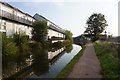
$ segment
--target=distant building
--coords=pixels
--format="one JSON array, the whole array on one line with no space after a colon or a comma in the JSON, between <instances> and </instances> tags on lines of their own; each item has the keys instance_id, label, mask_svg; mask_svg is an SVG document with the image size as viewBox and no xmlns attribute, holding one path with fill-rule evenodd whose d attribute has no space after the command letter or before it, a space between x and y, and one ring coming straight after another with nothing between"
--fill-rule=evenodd
<instances>
[{"instance_id":1,"label":"distant building","mask_svg":"<svg viewBox=\"0 0 120 80\"><path fill-rule=\"evenodd\" d=\"M118 37L111 37L107 38L107 41L111 42L120 43L120 36L116 36Z\"/></svg>"},{"instance_id":2,"label":"distant building","mask_svg":"<svg viewBox=\"0 0 120 80\"><path fill-rule=\"evenodd\" d=\"M82 35L78 36L73 38L75 44L81 45L82 46L87 42L87 38Z\"/></svg>"},{"instance_id":3,"label":"distant building","mask_svg":"<svg viewBox=\"0 0 120 80\"><path fill-rule=\"evenodd\" d=\"M104 35L100 34L98 39L104 41L107 39L107 35Z\"/></svg>"},{"instance_id":4,"label":"distant building","mask_svg":"<svg viewBox=\"0 0 120 80\"><path fill-rule=\"evenodd\" d=\"M59 40L59 41L62 40L60 41L64 40L65 36L65 30L64 30L49 20L42 16L38 14L35 14L33 18L31 15L30 15L14 7L9 4L4 2L0 2L0 32L1 32L7 35L8 36L10 36L15 33L22 32L23 32L31 38L32 36L32 32L31 34L32 28L32 23L37 20L42 20L40 21L44 20L47 21L47 26L49 27L48 30L48 34L47 36L49 40L52 40L52 42L55 42Z\"/></svg>"},{"instance_id":5,"label":"distant building","mask_svg":"<svg viewBox=\"0 0 120 80\"><path fill-rule=\"evenodd\" d=\"M59 39L59 41L63 41L65 38L65 30L64 30L57 25L52 22L44 17L36 13L34 16L35 19L39 21L47 21L48 31L48 35L47 36L49 40L52 40L52 42L57 42Z\"/></svg>"}]
</instances>

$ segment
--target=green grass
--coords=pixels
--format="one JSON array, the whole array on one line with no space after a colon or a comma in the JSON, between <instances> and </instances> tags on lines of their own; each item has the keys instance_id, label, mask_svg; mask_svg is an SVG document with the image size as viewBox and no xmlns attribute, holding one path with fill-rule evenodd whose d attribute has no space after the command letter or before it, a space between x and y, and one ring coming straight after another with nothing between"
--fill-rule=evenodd
<instances>
[{"instance_id":1,"label":"green grass","mask_svg":"<svg viewBox=\"0 0 120 80\"><path fill-rule=\"evenodd\" d=\"M101 71L104 77L104 78L114 80L112 79L120 78L120 77L119 73L120 75L119 66L118 64L120 63L119 61L117 49L118 51L118 49L117 45L110 43L100 42L102 43L94 43L94 45L97 57L99 58L101 65L102 71Z\"/></svg>"},{"instance_id":2,"label":"green grass","mask_svg":"<svg viewBox=\"0 0 120 80\"><path fill-rule=\"evenodd\" d=\"M84 46L73 59L65 66L61 72L57 75L56 79L63 78L67 78L70 73L73 69L74 66L79 59L82 55L85 48Z\"/></svg>"}]
</instances>

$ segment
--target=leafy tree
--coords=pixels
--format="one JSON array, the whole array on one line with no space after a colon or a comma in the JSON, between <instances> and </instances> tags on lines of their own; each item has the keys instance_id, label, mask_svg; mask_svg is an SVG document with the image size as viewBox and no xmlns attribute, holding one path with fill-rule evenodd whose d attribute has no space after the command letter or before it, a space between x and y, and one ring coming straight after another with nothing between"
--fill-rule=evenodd
<instances>
[{"instance_id":1,"label":"leafy tree","mask_svg":"<svg viewBox=\"0 0 120 80\"><path fill-rule=\"evenodd\" d=\"M65 38L66 40L70 40L71 44L73 41L72 35L73 37L73 35L71 31L66 30L65 33Z\"/></svg>"},{"instance_id":2,"label":"leafy tree","mask_svg":"<svg viewBox=\"0 0 120 80\"><path fill-rule=\"evenodd\" d=\"M45 40L46 42L47 33L48 25L47 27L47 22L45 21L35 21L33 24L33 31L32 29L33 38L35 41L40 42L44 44Z\"/></svg>"},{"instance_id":3,"label":"leafy tree","mask_svg":"<svg viewBox=\"0 0 120 80\"><path fill-rule=\"evenodd\" d=\"M94 41L98 39L99 34L103 32L106 26L108 26L106 19L105 21L105 16L103 14L99 13L100 14L95 13L91 15L88 19L86 23L88 26L86 29L87 30L83 33L86 33L90 35L93 40Z\"/></svg>"}]
</instances>

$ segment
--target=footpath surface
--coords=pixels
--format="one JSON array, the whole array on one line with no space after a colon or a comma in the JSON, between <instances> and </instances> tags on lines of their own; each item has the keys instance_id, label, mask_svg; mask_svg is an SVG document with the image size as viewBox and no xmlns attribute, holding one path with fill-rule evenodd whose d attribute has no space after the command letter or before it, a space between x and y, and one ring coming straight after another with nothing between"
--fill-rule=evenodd
<instances>
[{"instance_id":1,"label":"footpath surface","mask_svg":"<svg viewBox=\"0 0 120 80\"><path fill-rule=\"evenodd\" d=\"M102 78L102 76L100 72L101 70L100 63L97 57L92 43L89 43L86 48L83 54L75 65L72 72L69 74L68 78Z\"/></svg>"}]
</instances>

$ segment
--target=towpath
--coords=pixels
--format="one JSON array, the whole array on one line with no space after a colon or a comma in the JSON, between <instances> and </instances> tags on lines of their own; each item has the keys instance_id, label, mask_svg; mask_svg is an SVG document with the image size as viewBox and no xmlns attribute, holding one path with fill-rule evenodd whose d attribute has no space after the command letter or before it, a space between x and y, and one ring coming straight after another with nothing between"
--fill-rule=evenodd
<instances>
[{"instance_id":1,"label":"towpath","mask_svg":"<svg viewBox=\"0 0 120 80\"><path fill-rule=\"evenodd\" d=\"M102 76L100 72L101 72L100 62L99 61L96 55L94 47L92 43L88 43L90 44L87 44L87 46L83 54L75 65L72 71L69 75L68 78L102 78Z\"/></svg>"}]
</instances>

